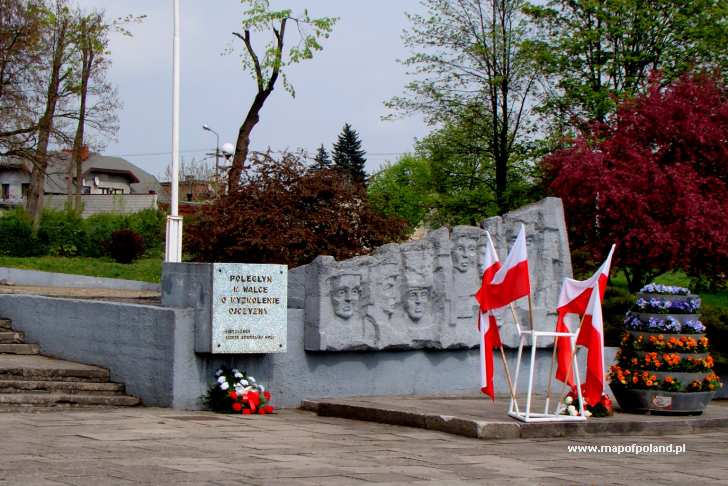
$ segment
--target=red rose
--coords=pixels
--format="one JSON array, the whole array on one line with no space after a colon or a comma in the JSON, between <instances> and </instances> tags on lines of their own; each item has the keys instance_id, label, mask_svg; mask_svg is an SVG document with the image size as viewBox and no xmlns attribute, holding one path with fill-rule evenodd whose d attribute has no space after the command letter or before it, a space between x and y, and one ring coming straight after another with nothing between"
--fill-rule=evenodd
<instances>
[{"instance_id":1,"label":"red rose","mask_svg":"<svg viewBox=\"0 0 728 486\"><path fill-rule=\"evenodd\" d=\"M236 400L237 398L237 393L234 391L230 391L228 395L232 400Z\"/></svg>"},{"instance_id":2,"label":"red rose","mask_svg":"<svg viewBox=\"0 0 728 486\"><path fill-rule=\"evenodd\" d=\"M266 401L270 400L271 399L271 395L269 391L265 390L263 394Z\"/></svg>"},{"instance_id":3,"label":"red rose","mask_svg":"<svg viewBox=\"0 0 728 486\"><path fill-rule=\"evenodd\" d=\"M243 409L242 412L244 415L248 415L252 413L250 409Z\"/></svg>"},{"instance_id":4,"label":"red rose","mask_svg":"<svg viewBox=\"0 0 728 486\"><path fill-rule=\"evenodd\" d=\"M238 402L236 402L232 404L232 409L236 412L238 412L242 410L242 405Z\"/></svg>"},{"instance_id":5,"label":"red rose","mask_svg":"<svg viewBox=\"0 0 728 486\"><path fill-rule=\"evenodd\" d=\"M258 411L258 414L263 415L265 415L266 414L265 407L261 407Z\"/></svg>"},{"instance_id":6,"label":"red rose","mask_svg":"<svg viewBox=\"0 0 728 486\"><path fill-rule=\"evenodd\" d=\"M270 405L266 405L264 408L267 414L273 413L274 409L274 407Z\"/></svg>"}]
</instances>

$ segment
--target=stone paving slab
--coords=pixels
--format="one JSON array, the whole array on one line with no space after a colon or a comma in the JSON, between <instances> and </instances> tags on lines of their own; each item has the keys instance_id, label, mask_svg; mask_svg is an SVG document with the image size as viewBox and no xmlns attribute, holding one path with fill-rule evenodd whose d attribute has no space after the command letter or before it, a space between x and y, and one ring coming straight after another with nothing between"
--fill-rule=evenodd
<instances>
[{"instance_id":1,"label":"stone paving slab","mask_svg":"<svg viewBox=\"0 0 728 486\"><path fill-rule=\"evenodd\" d=\"M507 416L508 398L503 396L494 402L480 396L439 396L435 397L417 396L356 397L308 400L303 402L302 409L316 412L320 416L337 417L433 430L485 440L556 437L580 437L594 435L629 435L638 433L667 434L683 434L728 427L728 401L713 401L702 415L681 415L677 416L628 414L617 412L611 417L593 418L580 422L525 423ZM538 397L532 406L532 411L543 411L544 397ZM522 405L526 400L519 400Z\"/></svg>"},{"instance_id":2,"label":"stone paving slab","mask_svg":"<svg viewBox=\"0 0 728 486\"><path fill-rule=\"evenodd\" d=\"M385 485L460 485L506 484L510 485L615 484L721 484L728 475L728 429L686 435L662 436L644 434L620 437L550 438L483 441L434 431L329 417L298 410L284 410L273 415L259 416L224 415L164 409L136 408L29 414L0 414L0 485L105 485L109 484L178 485ZM571 446L630 444L686 444L686 454L653 456L569 452Z\"/></svg>"}]
</instances>

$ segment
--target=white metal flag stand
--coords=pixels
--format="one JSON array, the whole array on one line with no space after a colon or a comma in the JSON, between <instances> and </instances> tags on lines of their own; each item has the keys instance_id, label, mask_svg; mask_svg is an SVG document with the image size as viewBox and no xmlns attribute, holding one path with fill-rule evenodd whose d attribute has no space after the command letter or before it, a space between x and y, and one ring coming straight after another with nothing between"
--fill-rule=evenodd
<instances>
[{"instance_id":1,"label":"white metal flag stand","mask_svg":"<svg viewBox=\"0 0 728 486\"><path fill-rule=\"evenodd\" d=\"M516 325L519 337L519 345L516 364L515 374L509 407L508 415L523 422L564 422L585 421L586 417L584 413L584 401L582 396L581 385L576 353L572 353L572 364L578 397L579 407L579 414L575 416L561 414L563 410L561 403L557 403L553 410L550 409L550 391L556 353L552 354L551 372L549 376L549 394L546 399L543 412L532 411L534 375L536 364L536 358L537 342L540 337L553 338L556 346L556 337L569 337L574 350L578 332L567 332L539 331L533 329L532 322L530 330L523 330L516 319ZM524 347L528 337L531 337L530 364L525 409L518 406L518 400L517 389Z\"/></svg>"}]
</instances>

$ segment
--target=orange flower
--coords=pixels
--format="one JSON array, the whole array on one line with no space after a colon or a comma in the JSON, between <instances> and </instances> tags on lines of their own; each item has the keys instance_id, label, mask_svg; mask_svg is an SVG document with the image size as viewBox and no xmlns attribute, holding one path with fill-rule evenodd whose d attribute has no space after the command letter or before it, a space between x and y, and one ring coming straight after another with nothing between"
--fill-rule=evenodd
<instances>
[{"instance_id":1,"label":"orange flower","mask_svg":"<svg viewBox=\"0 0 728 486\"><path fill-rule=\"evenodd\" d=\"M632 380L634 384L637 384L638 382L638 377L636 376L634 376Z\"/></svg>"},{"instance_id":2,"label":"orange flower","mask_svg":"<svg viewBox=\"0 0 728 486\"><path fill-rule=\"evenodd\" d=\"M647 380L646 382L647 386L652 386L653 384L654 383L650 380Z\"/></svg>"},{"instance_id":3,"label":"orange flower","mask_svg":"<svg viewBox=\"0 0 728 486\"><path fill-rule=\"evenodd\" d=\"M673 378L671 376L667 376L664 381L669 384L671 384L673 382Z\"/></svg>"}]
</instances>

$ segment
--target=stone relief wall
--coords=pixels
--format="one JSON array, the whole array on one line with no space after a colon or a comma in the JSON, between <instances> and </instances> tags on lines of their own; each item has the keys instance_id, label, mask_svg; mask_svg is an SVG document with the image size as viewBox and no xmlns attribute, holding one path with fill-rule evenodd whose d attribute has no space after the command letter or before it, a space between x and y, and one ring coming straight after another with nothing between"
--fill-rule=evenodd
<instances>
[{"instance_id":1,"label":"stone relief wall","mask_svg":"<svg viewBox=\"0 0 728 486\"><path fill-rule=\"evenodd\" d=\"M370 255L339 262L328 256L321 256L305 267L305 349L310 351L378 350L431 348L438 349L472 348L478 345L477 321L478 305L473 296L480 286L482 248L486 244L485 231L477 227L456 226L450 231L445 227L429 233L424 239L400 244L390 244L379 248ZM536 294L534 300L534 318L546 320L537 326L546 328L555 324L554 312L562 279L572 274L561 201L556 198L548 199L500 217L487 220L484 225L490 232L500 256L504 259L522 221L527 225L532 286ZM508 312L502 332L505 344L516 347L515 328ZM520 305L517 309L523 323L527 325L527 306Z\"/></svg>"},{"instance_id":2,"label":"stone relief wall","mask_svg":"<svg viewBox=\"0 0 728 486\"><path fill-rule=\"evenodd\" d=\"M559 198L549 197L501 216L487 219L482 225L491 235L501 261L505 260L508 250L515 240L521 224L525 224L531 284L534 326L537 330L553 330L556 322L556 308L563 279L573 275L570 253L562 203ZM499 321L504 323L501 329L501 338L504 345L512 347L518 346L518 337L511 311L507 310ZM515 310L522 327L528 327L528 304L526 299L521 299L515 306ZM545 340L537 343L540 347L550 346L551 342Z\"/></svg>"}]
</instances>

